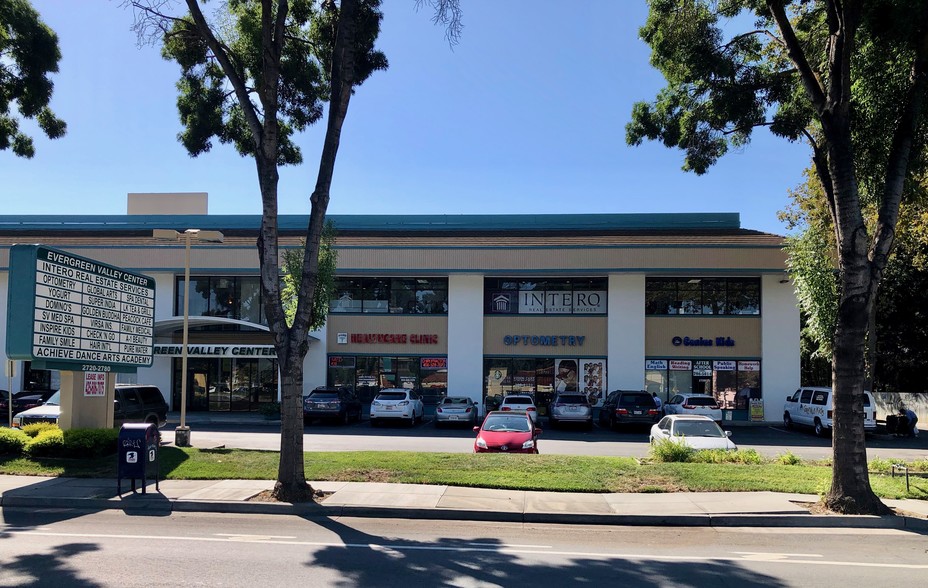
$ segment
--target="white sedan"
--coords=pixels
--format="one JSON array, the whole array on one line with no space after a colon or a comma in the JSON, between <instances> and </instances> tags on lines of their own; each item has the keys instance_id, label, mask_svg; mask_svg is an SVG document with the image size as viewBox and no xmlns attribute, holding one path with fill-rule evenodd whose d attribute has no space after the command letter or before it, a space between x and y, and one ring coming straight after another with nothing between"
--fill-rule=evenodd
<instances>
[{"instance_id":1,"label":"white sedan","mask_svg":"<svg viewBox=\"0 0 928 588\"><path fill-rule=\"evenodd\" d=\"M676 442L681 442L696 450L710 449L737 450L737 446L729 439L731 432L722 430L711 417L699 415L670 415L664 417L656 424L652 426L650 433L650 440L652 444L662 440L670 440Z\"/></svg>"}]
</instances>

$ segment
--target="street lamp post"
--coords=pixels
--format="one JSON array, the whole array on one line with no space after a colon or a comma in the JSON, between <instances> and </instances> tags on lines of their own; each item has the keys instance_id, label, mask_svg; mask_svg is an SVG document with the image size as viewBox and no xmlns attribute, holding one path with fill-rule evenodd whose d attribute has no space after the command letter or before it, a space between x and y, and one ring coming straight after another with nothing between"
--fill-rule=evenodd
<instances>
[{"instance_id":1,"label":"street lamp post","mask_svg":"<svg viewBox=\"0 0 928 588\"><path fill-rule=\"evenodd\" d=\"M220 231L205 231L197 229L187 229L182 233L172 230L154 229L153 238L160 240L178 241L183 239L185 243L184 280L184 296L183 313L182 346L181 397L180 408L180 424L175 430L175 447L190 447L190 429L186 424L188 345L190 260L190 254L192 242L223 242L224 236Z\"/></svg>"}]
</instances>

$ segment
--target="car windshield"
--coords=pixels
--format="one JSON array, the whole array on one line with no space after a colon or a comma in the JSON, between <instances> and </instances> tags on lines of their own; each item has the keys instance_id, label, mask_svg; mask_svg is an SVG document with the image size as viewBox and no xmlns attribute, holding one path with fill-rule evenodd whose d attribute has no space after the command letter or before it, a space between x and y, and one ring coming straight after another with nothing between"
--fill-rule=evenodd
<instances>
[{"instance_id":1,"label":"car windshield","mask_svg":"<svg viewBox=\"0 0 928 588\"><path fill-rule=\"evenodd\" d=\"M686 404L692 406L713 406L717 404L715 399L711 397L690 397L683 402Z\"/></svg>"},{"instance_id":2,"label":"car windshield","mask_svg":"<svg viewBox=\"0 0 928 588\"><path fill-rule=\"evenodd\" d=\"M674 422L672 434L674 436L703 437L721 437L725 436L723 432L714 422L701 420L697 421L682 420Z\"/></svg>"},{"instance_id":3,"label":"car windshield","mask_svg":"<svg viewBox=\"0 0 928 588\"><path fill-rule=\"evenodd\" d=\"M483 429L487 431L508 432L530 432L530 426L526 417L499 416L498 415L488 416L483 425Z\"/></svg>"},{"instance_id":4,"label":"car windshield","mask_svg":"<svg viewBox=\"0 0 928 588\"><path fill-rule=\"evenodd\" d=\"M469 403L469 399L465 398L449 398L451 397L443 399L442 404L445 405L466 405Z\"/></svg>"},{"instance_id":5,"label":"car windshield","mask_svg":"<svg viewBox=\"0 0 928 588\"><path fill-rule=\"evenodd\" d=\"M532 404L532 400L528 397L520 396L510 396L503 399L503 404Z\"/></svg>"},{"instance_id":6,"label":"car windshield","mask_svg":"<svg viewBox=\"0 0 928 588\"><path fill-rule=\"evenodd\" d=\"M566 404L582 404L586 403L586 397L582 395L562 395L557 398L555 402Z\"/></svg>"},{"instance_id":7,"label":"car windshield","mask_svg":"<svg viewBox=\"0 0 928 588\"><path fill-rule=\"evenodd\" d=\"M53 393L53 395L44 403L47 405L60 405L60 391Z\"/></svg>"},{"instance_id":8,"label":"car windshield","mask_svg":"<svg viewBox=\"0 0 928 588\"><path fill-rule=\"evenodd\" d=\"M377 395L377 400L404 400L407 398L407 394L404 392L386 392Z\"/></svg>"},{"instance_id":9,"label":"car windshield","mask_svg":"<svg viewBox=\"0 0 928 588\"><path fill-rule=\"evenodd\" d=\"M313 400L338 400L338 392L310 392L309 398Z\"/></svg>"}]
</instances>

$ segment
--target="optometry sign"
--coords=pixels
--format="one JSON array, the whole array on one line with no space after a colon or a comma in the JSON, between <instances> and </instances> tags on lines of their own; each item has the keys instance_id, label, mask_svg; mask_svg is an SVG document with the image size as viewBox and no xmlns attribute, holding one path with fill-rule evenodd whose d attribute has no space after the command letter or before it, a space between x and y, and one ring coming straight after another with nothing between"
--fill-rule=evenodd
<instances>
[{"instance_id":1,"label":"optometry sign","mask_svg":"<svg viewBox=\"0 0 928 588\"><path fill-rule=\"evenodd\" d=\"M152 278L42 245L15 245L11 247L6 350L9 358L32 361L35 368L91 372L133 372L139 367L151 367L155 300L155 284Z\"/></svg>"}]
</instances>

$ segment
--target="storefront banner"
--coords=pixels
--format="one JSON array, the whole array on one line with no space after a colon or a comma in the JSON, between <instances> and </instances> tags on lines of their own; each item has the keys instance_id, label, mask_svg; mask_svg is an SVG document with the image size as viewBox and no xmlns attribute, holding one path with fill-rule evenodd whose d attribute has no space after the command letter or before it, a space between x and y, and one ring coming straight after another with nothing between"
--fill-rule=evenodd
<instances>
[{"instance_id":1,"label":"storefront banner","mask_svg":"<svg viewBox=\"0 0 928 588\"><path fill-rule=\"evenodd\" d=\"M667 370L667 360L646 360L645 370Z\"/></svg>"},{"instance_id":2,"label":"storefront banner","mask_svg":"<svg viewBox=\"0 0 928 588\"><path fill-rule=\"evenodd\" d=\"M447 358L426 358L424 357L420 359L420 369L447 369Z\"/></svg>"},{"instance_id":3,"label":"storefront banner","mask_svg":"<svg viewBox=\"0 0 928 588\"><path fill-rule=\"evenodd\" d=\"M518 297L518 314L606 314L607 292L601 291L520 291ZM505 293L498 293L493 296L493 311L498 312L511 312L511 301Z\"/></svg>"},{"instance_id":4,"label":"storefront banner","mask_svg":"<svg viewBox=\"0 0 928 588\"><path fill-rule=\"evenodd\" d=\"M669 369L675 371L690 371L692 368L692 362L687 360L670 360L669 365Z\"/></svg>"},{"instance_id":5,"label":"storefront banner","mask_svg":"<svg viewBox=\"0 0 928 588\"><path fill-rule=\"evenodd\" d=\"M760 361L738 361L738 371L751 372L760 372Z\"/></svg>"},{"instance_id":6,"label":"storefront banner","mask_svg":"<svg viewBox=\"0 0 928 588\"><path fill-rule=\"evenodd\" d=\"M84 397L102 397L106 395L106 373L102 372L84 372Z\"/></svg>"},{"instance_id":7,"label":"storefront banner","mask_svg":"<svg viewBox=\"0 0 928 588\"><path fill-rule=\"evenodd\" d=\"M693 370L693 377L712 377L712 371L711 362L707 360L698 360L694 361Z\"/></svg>"},{"instance_id":8,"label":"storefront banner","mask_svg":"<svg viewBox=\"0 0 928 588\"><path fill-rule=\"evenodd\" d=\"M598 406L602 404L605 388L606 390L605 369L605 359L580 360L580 391L586 395L591 405Z\"/></svg>"},{"instance_id":9,"label":"storefront banner","mask_svg":"<svg viewBox=\"0 0 928 588\"><path fill-rule=\"evenodd\" d=\"M751 421L764 421L764 404L763 399L751 398L750 401L750 409L749 407Z\"/></svg>"},{"instance_id":10,"label":"storefront banner","mask_svg":"<svg viewBox=\"0 0 928 588\"><path fill-rule=\"evenodd\" d=\"M518 310L519 314L543 314L545 311L545 292L539 291L523 291L519 293L519 301Z\"/></svg>"},{"instance_id":11,"label":"storefront banner","mask_svg":"<svg viewBox=\"0 0 928 588\"><path fill-rule=\"evenodd\" d=\"M578 392L578 364L576 359L555 359L555 379L554 383L556 392Z\"/></svg>"},{"instance_id":12,"label":"storefront banner","mask_svg":"<svg viewBox=\"0 0 928 588\"><path fill-rule=\"evenodd\" d=\"M713 369L716 371L735 371L736 367L736 361L713 361Z\"/></svg>"},{"instance_id":13,"label":"storefront banner","mask_svg":"<svg viewBox=\"0 0 928 588\"><path fill-rule=\"evenodd\" d=\"M353 369L356 365L356 358L353 356L329 356L329 367L338 368L349 368Z\"/></svg>"},{"instance_id":14,"label":"storefront banner","mask_svg":"<svg viewBox=\"0 0 928 588\"><path fill-rule=\"evenodd\" d=\"M187 356L205 357L248 358L259 358L263 357L276 358L276 351L273 345L228 345L224 346L218 345L187 345ZM165 356L178 357L183 355L183 345L155 345L153 351L155 356Z\"/></svg>"}]
</instances>

